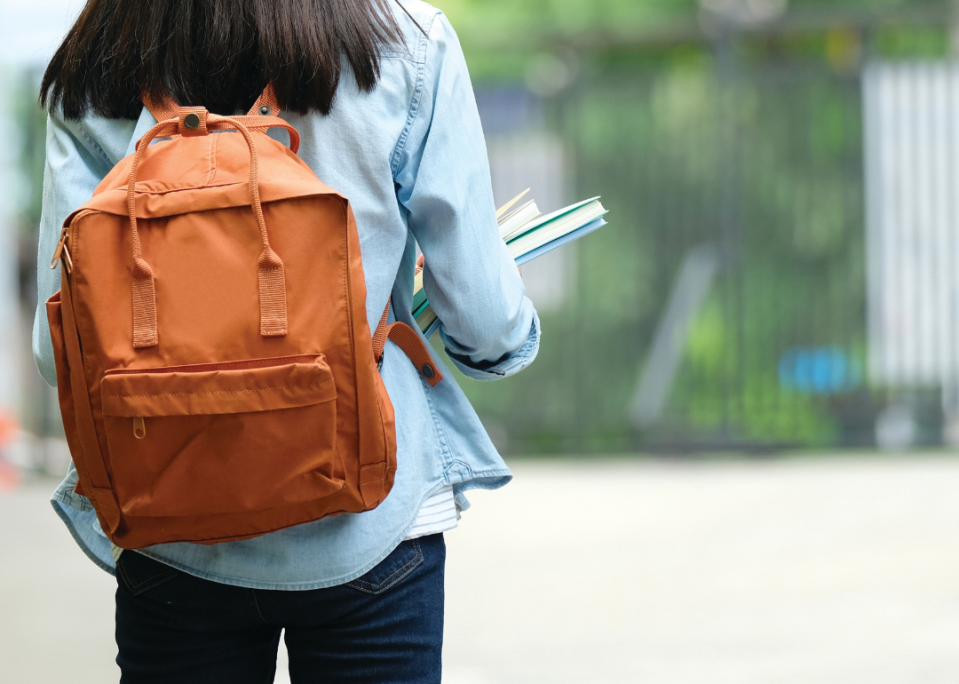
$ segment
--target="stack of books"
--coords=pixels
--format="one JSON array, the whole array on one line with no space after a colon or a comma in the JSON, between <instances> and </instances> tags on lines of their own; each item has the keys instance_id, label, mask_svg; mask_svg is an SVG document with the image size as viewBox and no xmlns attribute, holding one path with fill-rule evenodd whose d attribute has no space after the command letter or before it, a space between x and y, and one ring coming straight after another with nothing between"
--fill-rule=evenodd
<instances>
[{"instance_id":1,"label":"stack of books","mask_svg":"<svg viewBox=\"0 0 959 684\"><path fill-rule=\"evenodd\" d=\"M540 212L534 200L519 204L530 191L526 190L497 211L500 233L517 265L521 265L598 229L607 224L603 217L608 213L597 197L577 203L544 216ZM420 329L428 339L436 332L440 323L430 305L423 288L423 275L421 267L416 273L414 285L413 315Z\"/></svg>"}]
</instances>

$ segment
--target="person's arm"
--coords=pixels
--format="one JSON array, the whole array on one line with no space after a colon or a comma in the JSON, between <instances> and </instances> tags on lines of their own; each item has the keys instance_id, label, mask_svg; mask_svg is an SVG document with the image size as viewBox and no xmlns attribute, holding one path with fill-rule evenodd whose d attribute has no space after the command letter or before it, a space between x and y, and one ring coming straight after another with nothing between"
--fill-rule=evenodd
<instances>
[{"instance_id":1,"label":"person's arm","mask_svg":"<svg viewBox=\"0 0 959 684\"><path fill-rule=\"evenodd\" d=\"M56 386L56 373L45 303L60 287L61 280L60 265L51 270L50 263L65 220L74 211L91 198L96 187L113 166L113 162L81 121L67 121L52 112L48 117L46 137L46 158L43 184L42 211L39 233L37 289L38 297L32 343L36 363L43 378L52 386Z\"/></svg>"},{"instance_id":2,"label":"person's arm","mask_svg":"<svg viewBox=\"0 0 959 684\"><path fill-rule=\"evenodd\" d=\"M398 199L408 213L408 224L425 257L424 288L433 309L441 322L440 336L451 359L464 374L478 380L491 380L517 373L533 361L539 348L539 322L516 266L499 234L492 192L486 146L466 64L457 37L442 14L432 24L406 136L393 161Z\"/></svg>"}]
</instances>

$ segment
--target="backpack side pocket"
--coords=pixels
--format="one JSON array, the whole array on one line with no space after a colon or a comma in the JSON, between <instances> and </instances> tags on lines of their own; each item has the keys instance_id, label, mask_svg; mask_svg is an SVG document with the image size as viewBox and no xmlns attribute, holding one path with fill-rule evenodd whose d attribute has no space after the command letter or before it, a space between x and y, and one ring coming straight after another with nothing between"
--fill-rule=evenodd
<instances>
[{"instance_id":1,"label":"backpack side pocket","mask_svg":"<svg viewBox=\"0 0 959 684\"><path fill-rule=\"evenodd\" d=\"M76 420L68 359L65 346L61 302L61 293L58 291L46 301L46 310L50 331L56 370L58 397L66 438L72 455L80 453L80 441L76 426ZM81 477L75 488L76 493L84 496L84 484Z\"/></svg>"}]
</instances>

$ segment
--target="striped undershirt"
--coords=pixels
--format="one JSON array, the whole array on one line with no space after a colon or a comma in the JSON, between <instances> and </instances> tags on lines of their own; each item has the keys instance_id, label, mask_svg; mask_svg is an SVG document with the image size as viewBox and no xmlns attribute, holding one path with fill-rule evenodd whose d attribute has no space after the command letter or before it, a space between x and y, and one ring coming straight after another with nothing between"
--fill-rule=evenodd
<instances>
[{"instance_id":1,"label":"striped undershirt","mask_svg":"<svg viewBox=\"0 0 959 684\"><path fill-rule=\"evenodd\" d=\"M451 485L447 485L436 492L423 503L411 528L404 540L409 540L449 531L457 527L460 515L455 504L453 489ZM118 560L124 550L111 542L111 548L114 561ZM98 529L99 534L103 532Z\"/></svg>"},{"instance_id":2,"label":"striped undershirt","mask_svg":"<svg viewBox=\"0 0 959 684\"><path fill-rule=\"evenodd\" d=\"M424 502L419 511L413 525L404 540L408 540L449 531L457 527L460 515L455 503L452 485L447 485L436 492Z\"/></svg>"}]
</instances>

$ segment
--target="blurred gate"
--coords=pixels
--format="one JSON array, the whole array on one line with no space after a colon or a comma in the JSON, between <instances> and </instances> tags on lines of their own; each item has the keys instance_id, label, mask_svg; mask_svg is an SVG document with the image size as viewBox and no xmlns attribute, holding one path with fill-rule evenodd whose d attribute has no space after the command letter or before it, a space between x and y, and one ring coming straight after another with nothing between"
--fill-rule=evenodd
<instances>
[{"instance_id":1,"label":"blurred gate","mask_svg":"<svg viewBox=\"0 0 959 684\"><path fill-rule=\"evenodd\" d=\"M521 153L496 151L533 132L562 142L565 150L551 172L562 178L563 204L600 194L610 213L610 226L567 249L563 267L541 275L530 265L531 292L562 288L561 305L543 308L543 347L539 361L517 378L491 387L467 384L467 390L500 446L510 452L656 450L868 446L887 433L893 446L941 443L943 432L941 375L893 383L874 373L875 335L870 336L866 313L879 305L867 255L867 198L865 129L864 73L869 73L866 36L846 31L825 38L831 59L751 57L748 48L729 40L694 60L636 60L636 67L587 60L577 85L556 98L542 100L517 87L510 97L479 97L493 155L494 185L500 201L537 182L507 169L530 161ZM941 187L956 187L956 163L936 165ZM942 231L959 230L958 214L943 218ZM496 118L506 102L525 116ZM959 260L948 255L952 275L959 272ZM514 131L502 122L522 121Z\"/></svg>"}]
</instances>

